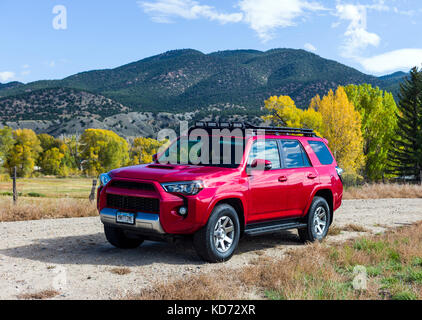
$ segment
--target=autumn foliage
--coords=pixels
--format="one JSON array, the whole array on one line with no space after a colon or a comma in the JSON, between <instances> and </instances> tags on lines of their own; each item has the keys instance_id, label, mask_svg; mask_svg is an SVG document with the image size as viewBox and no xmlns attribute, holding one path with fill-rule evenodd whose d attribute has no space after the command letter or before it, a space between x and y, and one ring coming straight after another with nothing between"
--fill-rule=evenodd
<instances>
[{"instance_id":1,"label":"autumn foliage","mask_svg":"<svg viewBox=\"0 0 422 320\"><path fill-rule=\"evenodd\" d=\"M317 96L312 99L308 109L304 110L296 107L294 102L289 96L271 97L265 101L265 108L268 114L262 118L278 126L300 127L313 129L316 133L329 141L329 145L339 164L345 170L348 175L365 178L372 181L378 181L384 178L388 169L388 155L397 124L397 107L391 94L366 84L358 86L338 87L336 91L331 90L324 97Z\"/></svg>"}]
</instances>

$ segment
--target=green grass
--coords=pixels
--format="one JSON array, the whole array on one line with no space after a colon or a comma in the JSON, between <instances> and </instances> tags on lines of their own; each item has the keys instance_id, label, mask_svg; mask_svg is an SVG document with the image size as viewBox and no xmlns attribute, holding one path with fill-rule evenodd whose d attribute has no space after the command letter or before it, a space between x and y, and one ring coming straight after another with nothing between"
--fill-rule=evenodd
<instances>
[{"instance_id":1,"label":"green grass","mask_svg":"<svg viewBox=\"0 0 422 320\"><path fill-rule=\"evenodd\" d=\"M47 198L69 198L84 199L88 198L91 191L93 178L63 178L65 179L57 178L29 178L27 179L18 179L17 184L17 188L19 195L24 197ZM12 182L0 182L0 196L12 196Z\"/></svg>"}]
</instances>

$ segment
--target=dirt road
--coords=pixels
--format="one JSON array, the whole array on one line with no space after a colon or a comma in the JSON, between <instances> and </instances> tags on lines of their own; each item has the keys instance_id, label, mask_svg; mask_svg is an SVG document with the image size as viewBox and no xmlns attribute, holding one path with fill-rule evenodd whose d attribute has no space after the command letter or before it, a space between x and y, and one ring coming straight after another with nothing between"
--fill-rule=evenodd
<instances>
[{"instance_id":1,"label":"dirt road","mask_svg":"<svg viewBox=\"0 0 422 320\"><path fill-rule=\"evenodd\" d=\"M172 280L190 274L202 272L218 272L222 266L203 263L197 256L190 242L186 241L176 244L147 242L138 249L129 251L123 251L114 248L106 242L99 218L83 218L6 223L0 223L0 299L17 299L20 295L55 288L61 293L55 299L114 299L122 297L131 292L138 292L158 281ZM336 213L334 225L339 227L352 224L360 225L374 233L384 231L386 227L395 227L409 224L422 220L422 199L389 199L385 200L355 200L345 201L341 209ZM295 230L271 235L242 239L238 252L231 261L223 264L226 268L241 268L261 255L282 256L286 249L300 246ZM329 237L329 241L339 241L363 234L343 231L340 235ZM111 270L122 267L128 268L126 276L115 274Z\"/></svg>"}]
</instances>

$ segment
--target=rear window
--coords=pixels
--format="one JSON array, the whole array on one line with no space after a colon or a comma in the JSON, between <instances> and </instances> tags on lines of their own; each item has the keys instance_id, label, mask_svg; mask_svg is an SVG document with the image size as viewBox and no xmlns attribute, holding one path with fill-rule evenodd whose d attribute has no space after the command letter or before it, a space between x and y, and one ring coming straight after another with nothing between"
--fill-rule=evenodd
<instances>
[{"instance_id":1,"label":"rear window","mask_svg":"<svg viewBox=\"0 0 422 320\"><path fill-rule=\"evenodd\" d=\"M334 160L330 152L324 142L318 141L308 141L308 142L317 156L319 160L322 165L329 165L333 164Z\"/></svg>"}]
</instances>

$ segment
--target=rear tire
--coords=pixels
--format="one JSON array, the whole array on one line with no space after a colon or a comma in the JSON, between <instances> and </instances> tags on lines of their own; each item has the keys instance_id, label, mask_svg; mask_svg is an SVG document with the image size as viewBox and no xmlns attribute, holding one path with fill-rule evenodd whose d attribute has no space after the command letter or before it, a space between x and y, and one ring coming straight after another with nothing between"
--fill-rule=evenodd
<instances>
[{"instance_id":1,"label":"rear tire","mask_svg":"<svg viewBox=\"0 0 422 320\"><path fill-rule=\"evenodd\" d=\"M303 229L298 229L299 238L303 242L309 242L322 241L327 235L329 230L331 218L331 214L329 206L327 202L324 198L320 197L315 197L312 203L307 216L307 227Z\"/></svg>"},{"instance_id":2,"label":"rear tire","mask_svg":"<svg viewBox=\"0 0 422 320\"><path fill-rule=\"evenodd\" d=\"M109 226L104 226L105 235L109 243L116 247L120 249L134 249L138 247L143 243L144 239L140 238L130 238L126 236L123 230L115 227Z\"/></svg>"},{"instance_id":3,"label":"rear tire","mask_svg":"<svg viewBox=\"0 0 422 320\"><path fill-rule=\"evenodd\" d=\"M227 261L232 257L238 245L240 236L240 225L238 216L236 211L232 206L225 204L221 204L214 209L206 225L196 233L195 233L193 242L197 253L204 260L211 263L215 263Z\"/></svg>"}]
</instances>

